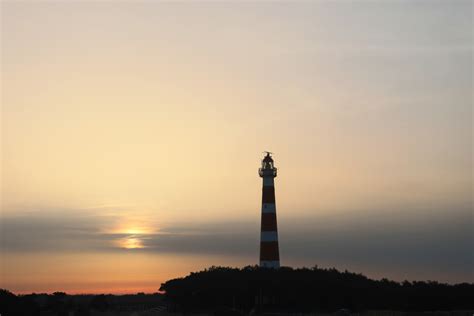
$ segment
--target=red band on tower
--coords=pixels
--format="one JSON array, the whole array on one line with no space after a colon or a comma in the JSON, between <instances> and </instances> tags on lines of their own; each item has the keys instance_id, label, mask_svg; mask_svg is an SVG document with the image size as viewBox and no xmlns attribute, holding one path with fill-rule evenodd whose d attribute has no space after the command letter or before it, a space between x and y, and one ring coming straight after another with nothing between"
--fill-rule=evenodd
<instances>
[{"instance_id":1,"label":"red band on tower","mask_svg":"<svg viewBox=\"0 0 474 316\"><path fill-rule=\"evenodd\" d=\"M276 213L262 213L261 224L261 231L277 231L277 224Z\"/></svg>"},{"instance_id":2,"label":"red band on tower","mask_svg":"<svg viewBox=\"0 0 474 316\"><path fill-rule=\"evenodd\" d=\"M263 186L262 189L262 203L275 203L275 193L274 186Z\"/></svg>"}]
</instances>

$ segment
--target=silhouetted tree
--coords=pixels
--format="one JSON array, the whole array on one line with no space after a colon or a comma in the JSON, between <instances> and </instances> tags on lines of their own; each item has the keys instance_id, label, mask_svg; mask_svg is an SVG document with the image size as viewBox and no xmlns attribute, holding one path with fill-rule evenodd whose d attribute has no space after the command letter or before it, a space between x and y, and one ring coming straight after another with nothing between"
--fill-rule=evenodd
<instances>
[{"instance_id":1,"label":"silhouetted tree","mask_svg":"<svg viewBox=\"0 0 474 316\"><path fill-rule=\"evenodd\" d=\"M40 309L38 305L34 300L32 296L21 296L19 297L5 289L0 289L0 315L19 316L33 316L40 315Z\"/></svg>"},{"instance_id":2,"label":"silhouetted tree","mask_svg":"<svg viewBox=\"0 0 474 316\"><path fill-rule=\"evenodd\" d=\"M352 273L347 271L341 272L335 269L320 269L316 266L310 269L306 268L296 269L285 267L278 269L267 269L254 266L249 266L242 269L219 267L212 267L203 271L191 274L186 277L168 281L161 286L160 290L165 292L167 300L184 311L209 311L217 308L230 307L242 310L260 309L286 311L332 311L346 309L357 311L370 309L416 311L445 310L461 310L474 309L474 284L464 284L449 285L430 281L424 282L407 282L400 283L384 279L378 281L372 280L361 274Z\"/></svg>"}]
</instances>

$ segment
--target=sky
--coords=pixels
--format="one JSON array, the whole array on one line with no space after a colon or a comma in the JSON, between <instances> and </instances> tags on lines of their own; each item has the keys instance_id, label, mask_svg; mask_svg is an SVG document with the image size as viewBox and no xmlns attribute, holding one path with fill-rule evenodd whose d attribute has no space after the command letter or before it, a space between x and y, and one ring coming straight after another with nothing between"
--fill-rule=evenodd
<instances>
[{"instance_id":1,"label":"sky","mask_svg":"<svg viewBox=\"0 0 474 316\"><path fill-rule=\"evenodd\" d=\"M0 286L16 293L65 291L69 293L128 293L157 291L162 282L214 265L241 267L258 263L261 196L261 178L256 174L265 149L273 152L278 175L275 181L281 264L296 267L330 267L362 273L370 277L400 280L436 280L449 283L474 282L473 177L473 1L439 1L433 0L245 2L73 1L1 1L1 163Z\"/></svg>"}]
</instances>

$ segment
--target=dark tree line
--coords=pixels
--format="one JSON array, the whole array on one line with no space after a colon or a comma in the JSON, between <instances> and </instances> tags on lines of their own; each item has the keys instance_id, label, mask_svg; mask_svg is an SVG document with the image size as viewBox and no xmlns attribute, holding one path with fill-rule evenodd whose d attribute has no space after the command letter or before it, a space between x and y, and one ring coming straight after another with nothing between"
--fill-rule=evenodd
<instances>
[{"instance_id":1,"label":"dark tree line","mask_svg":"<svg viewBox=\"0 0 474 316\"><path fill-rule=\"evenodd\" d=\"M249 266L242 269L215 267L180 278L165 282L159 289L165 293L165 298L170 309L178 311L202 311L229 316L235 311L246 313L252 310L260 311L299 312L331 312L345 309L355 312L370 310L394 310L414 312L423 311L446 311L455 310L474 311L474 284L466 283L451 285L431 281L421 282L396 282L385 279L379 280L372 280L363 275L331 269L308 268L296 269L284 267L277 270ZM91 315L91 311L129 311L144 310L157 306L163 305L162 294L110 295L68 295L64 293L16 295L6 290L0 290L0 315L16 316L67 315L74 310L74 315L85 316Z\"/></svg>"},{"instance_id":2,"label":"dark tree line","mask_svg":"<svg viewBox=\"0 0 474 316\"><path fill-rule=\"evenodd\" d=\"M112 311L138 311L147 309L162 305L162 295L157 293L151 294L137 293L139 294L119 295L104 294L94 295L69 295L62 292L58 292L51 294L38 294L16 295L4 289L0 289L0 315L5 316L69 316L71 311L76 316L88 316L92 315L94 311L101 312Z\"/></svg>"},{"instance_id":3,"label":"dark tree line","mask_svg":"<svg viewBox=\"0 0 474 316\"><path fill-rule=\"evenodd\" d=\"M249 266L242 269L218 267L213 267L203 271L191 274L186 277L168 281L161 286L160 290L165 292L165 297L174 308L187 311L207 311L222 307L226 307L244 311L254 309L288 311L336 311L344 308L353 311L377 310L424 311L460 310L474 310L474 284L466 283L451 285L431 281L423 282L396 282L385 279L379 280L372 280L361 274L339 271L335 269L306 268L296 269L285 267L276 270Z\"/></svg>"}]
</instances>

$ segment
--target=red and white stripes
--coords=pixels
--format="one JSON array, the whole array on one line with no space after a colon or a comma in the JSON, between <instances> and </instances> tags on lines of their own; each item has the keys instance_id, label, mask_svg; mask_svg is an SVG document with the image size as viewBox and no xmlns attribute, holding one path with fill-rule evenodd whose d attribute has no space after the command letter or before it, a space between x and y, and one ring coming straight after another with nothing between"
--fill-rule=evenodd
<instances>
[{"instance_id":1,"label":"red and white stripes","mask_svg":"<svg viewBox=\"0 0 474 316\"><path fill-rule=\"evenodd\" d=\"M275 196L274 179L277 174L277 170L273 165L273 161L269 152L262 161L262 166L259 170L259 175L263 178L262 197L261 237L260 250L260 267L280 268L278 239L277 224L275 200Z\"/></svg>"}]
</instances>

